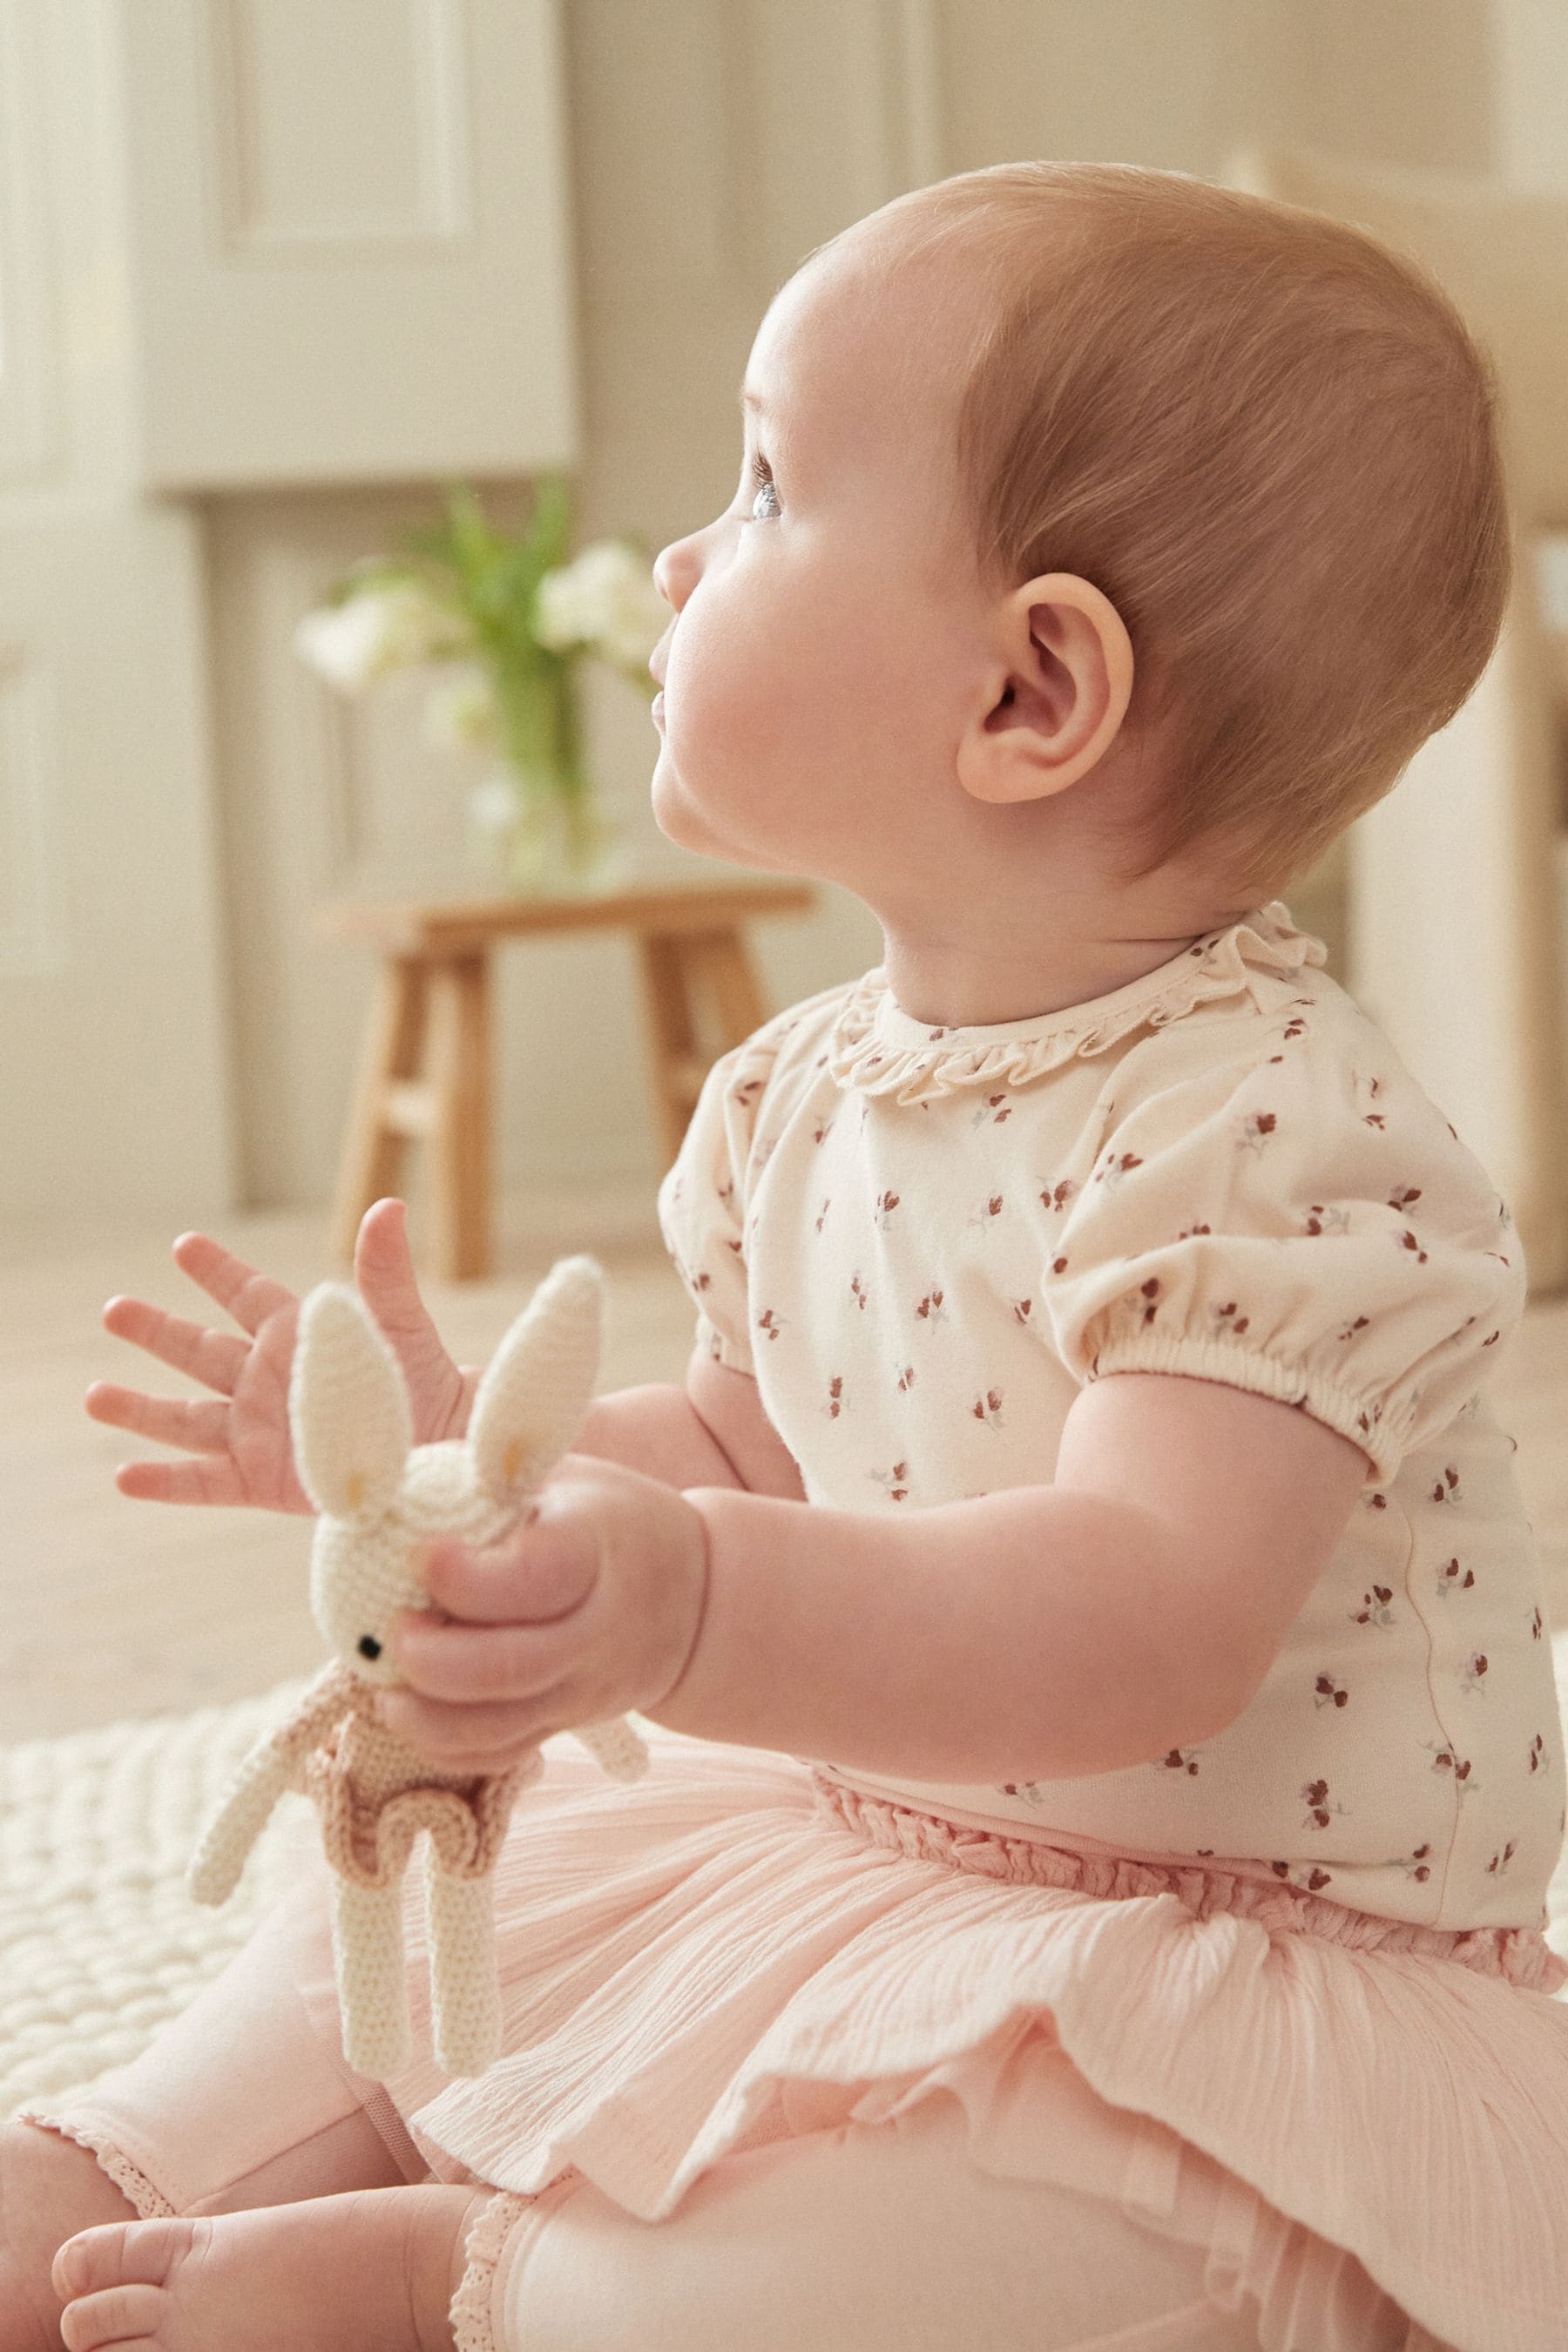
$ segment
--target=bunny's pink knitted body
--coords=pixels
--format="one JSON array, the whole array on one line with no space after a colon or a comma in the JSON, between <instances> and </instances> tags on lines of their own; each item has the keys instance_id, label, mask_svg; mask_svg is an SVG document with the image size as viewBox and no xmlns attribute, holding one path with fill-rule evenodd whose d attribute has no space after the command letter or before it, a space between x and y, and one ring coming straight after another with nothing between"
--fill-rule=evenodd
<instances>
[{"instance_id":1,"label":"bunny's pink knitted body","mask_svg":"<svg viewBox=\"0 0 1568 2352\"><path fill-rule=\"evenodd\" d=\"M317 1806L327 1859L342 1877L364 1886L382 1886L401 1881L415 1838L427 1831L440 1867L449 1877L483 1877L493 1868L516 1793L543 1769L540 1755L501 1775L446 1775L386 1729L375 1711L374 1693L345 1669L335 1665L321 1686L321 1703L293 1721L281 1751L294 1760L301 1786ZM324 1739L318 1732L323 1719L331 1724Z\"/></svg>"}]
</instances>

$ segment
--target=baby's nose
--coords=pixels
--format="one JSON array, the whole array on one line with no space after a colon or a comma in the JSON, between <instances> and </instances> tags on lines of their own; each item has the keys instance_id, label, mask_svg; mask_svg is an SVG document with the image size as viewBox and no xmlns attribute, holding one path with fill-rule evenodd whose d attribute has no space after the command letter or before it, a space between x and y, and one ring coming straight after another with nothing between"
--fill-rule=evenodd
<instances>
[{"instance_id":1,"label":"baby's nose","mask_svg":"<svg viewBox=\"0 0 1568 2352\"><path fill-rule=\"evenodd\" d=\"M696 536L692 534L662 549L653 564L652 576L658 593L678 613L690 593L700 571Z\"/></svg>"}]
</instances>

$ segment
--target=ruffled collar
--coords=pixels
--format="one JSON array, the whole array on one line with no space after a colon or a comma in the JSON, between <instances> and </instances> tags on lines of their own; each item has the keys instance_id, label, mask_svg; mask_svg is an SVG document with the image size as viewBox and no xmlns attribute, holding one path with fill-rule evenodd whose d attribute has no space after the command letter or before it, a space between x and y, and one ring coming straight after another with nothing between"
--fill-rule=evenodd
<instances>
[{"instance_id":1,"label":"ruffled collar","mask_svg":"<svg viewBox=\"0 0 1568 2352\"><path fill-rule=\"evenodd\" d=\"M1105 1050L1142 1025L1163 1026L1206 1002L1247 992L1259 973L1292 981L1328 960L1322 941L1296 929L1283 901L1274 899L1229 926L1205 935L1165 963L1110 993L1051 1013L997 1024L937 1026L917 1020L896 1003L881 964L866 974L847 993L832 1033L827 1066L840 1086L913 1103L975 1085L1016 1088L1072 1059Z\"/></svg>"}]
</instances>

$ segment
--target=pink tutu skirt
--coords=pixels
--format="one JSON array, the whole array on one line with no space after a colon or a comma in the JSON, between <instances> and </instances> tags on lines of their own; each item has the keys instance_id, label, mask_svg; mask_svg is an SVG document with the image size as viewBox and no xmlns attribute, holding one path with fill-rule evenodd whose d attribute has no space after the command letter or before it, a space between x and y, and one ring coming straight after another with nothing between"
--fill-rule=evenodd
<instances>
[{"instance_id":1,"label":"pink tutu skirt","mask_svg":"<svg viewBox=\"0 0 1568 2352\"><path fill-rule=\"evenodd\" d=\"M635 2217L660 2220L721 2155L783 2135L887 2118L942 2089L963 2103L972 2161L995 2176L1096 2186L1149 2230L1209 2249L1205 2290L1228 2312L1255 2305L1262 2352L1562 2352L1568 2344L1568 2003L1552 1996L1568 1972L1533 1932L1493 1929L1459 1937L1381 1920L1248 1876L1086 1853L1083 1843L966 1829L885 1802L790 1757L688 1740L653 1728L650 1771L631 1786L611 1783L573 1742L551 1748L544 1777L520 1799L495 1879L505 2053L479 2080L448 2079L432 2059L424 1927L416 1873L407 1880L407 1941L416 2059L385 2087L433 2172L531 2195L574 2167ZM292 1965L313 2022L336 2035L337 2006L324 1904L300 1907ZM1049 2051L1073 2062L1072 2148L1064 2158L1062 2098L1030 2096Z\"/></svg>"}]
</instances>

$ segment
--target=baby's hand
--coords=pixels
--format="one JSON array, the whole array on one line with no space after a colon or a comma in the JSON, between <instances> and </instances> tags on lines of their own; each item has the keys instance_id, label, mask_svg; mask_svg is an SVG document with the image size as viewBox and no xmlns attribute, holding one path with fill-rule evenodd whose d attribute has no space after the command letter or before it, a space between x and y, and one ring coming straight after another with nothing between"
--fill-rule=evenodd
<instances>
[{"instance_id":1,"label":"baby's hand","mask_svg":"<svg viewBox=\"0 0 1568 2352\"><path fill-rule=\"evenodd\" d=\"M120 1492L137 1498L212 1505L243 1504L307 1515L314 1509L294 1473L287 1399L300 1305L296 1296L202 1234L192 1233L174 1244L174 1261L240 1326L246 1337L205 1328L132 1297L115 1297L102 1311L106 1328L215 1391L219 1401L165 1399L107 1382L94 1383L85 1400L90 1417L157 1442L182 1447L197 1459L126 1463L116 1475ZM398 1359L408 1388L417 1444L463 1433L478 1376L462 1372L447 1353L420 1297L407 1245L404 1203L384 1199L365 1213L356 1240L355 1272L361 1294Z\"/></svg>"},{"instance_id":2,"label":"baby's hand","mask_svg":"<svg viewBox=\"0 0 1568 2352\"><path fill-rule=\"evenodd\" d=\"M707 1536L700 1516L678 1490L620 1464L568 1453L513 1531L494 1546L476 1549L449 1538L434 1545L426 1570L426 1586L441 1613L403 1612L395 1622L390 1647L407 1687L381 1694L377 1708L387 1726L429 1759L449 1769L503 1773L550 1736L658 1704L679 1681L696 1642L707 1588Z\"/></svg>"}]
</instances>

